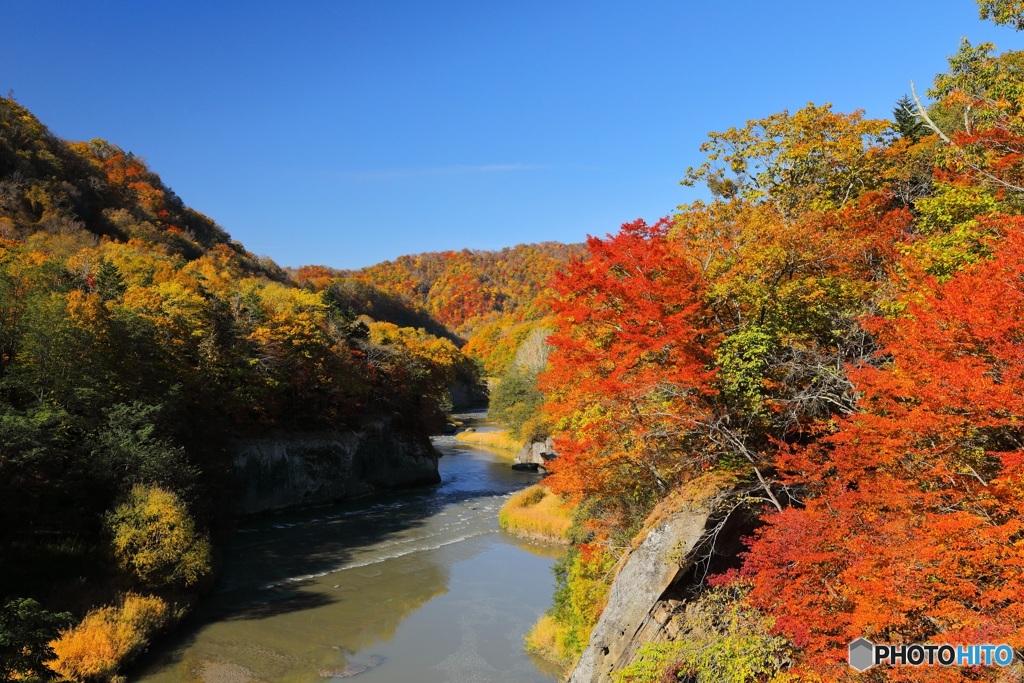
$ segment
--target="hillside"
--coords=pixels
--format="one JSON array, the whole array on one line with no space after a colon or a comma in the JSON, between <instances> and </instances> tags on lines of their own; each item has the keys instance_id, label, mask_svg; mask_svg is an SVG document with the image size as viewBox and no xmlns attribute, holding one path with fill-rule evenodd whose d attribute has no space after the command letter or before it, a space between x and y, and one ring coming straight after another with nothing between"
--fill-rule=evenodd
<instances>
[{"instance_id":1,"label":"hillside","mask_svg":"<svg viewBox=\"0 0 1024 683\"><path fill-rule=\"evenodd\" d=\"M629 222L615 235L587 240L587 254L555 279L550 360L540 385L557 452L544 485L578 506L571 553L559 568L555 602L528 639L532 647L574 668L573 683L1007 680L1017 675L995 667L880 667L862 674L847 663L849 643L1004 643L1019 653L1024 646L1022 514L1024 507L1024 293L1024 53L963 42L945 74L937 75L928 108L903 97L889 121L812 104L709 134L703 162L686 171L684 184L706 184L713 198L692 203L657 223ZM993 15L1022 26L1019 2Z\"/></svg>"},{"instance_id":2,"label":"hillside","mask_svg":"<svg viewBox=\"0 0 1024 683\"><path fill-rule=\"evenodd\" d=\"M377 308L377 319L358 316L343 298L298 288L272 260L253 256L208 218L186 206L140 158L100 139L82 143L61 141L19 103L0 98L0 679L31 671L46 674L47 642L61 628L90 615L58 646L61 673L72 678L106 675L144 646L152 634L175 620L209 581L216 563L218 537L229 526L237 474L231 471L230 439L322 429L357 433L367 424L386 424L392 433L407 436L437 469L426 436L442 427L452 384L477 385L477 368L450 339L387 320L403 311ZM128 635L112 652L82 645L112 630Z\"/></svg>"},{"instance_id":3,"label":"hillside","mask_svg":"<svg viewBox=\"0 0 1024 683\"><path fill-rule=\"evenodd\" d=\"M499 317L515 322L535 318L543 314L538 301L555 271L571 258L582 254L582 245L567 245L551 242L521 245L496 251L446 251L407 256L348 273L352 277L370 282L384 290L405 296L418 304L458 334L468 338L482 325Z\"/></svg>"},{"instance_id":4,"label":"hillside","mask_svg":"<svg viewBox=\"0 0 1024 683\"><path fill-rule=\"evenodd\" d=\"M135 239L168 255L193 260L211 252L215 248L227 249L235 262L245 272L283 281L283 272L269 260L258 258L249 253L212 220L187 206L147 166L143 159L103 140L71 143L57 138L27 110L12 100L3 99L0 105L0 237L22 241L37 233L74 235L83 234L124 242Z\"/></svg>"},{"instance_id":5,"label":"hillside","mask_svg":"<svg viewBox=\"0 0 1024 683\"><path fill-rule=\"evenodd\" d=\"M481 364L488 375L497 376L504 373L520 345L550 315L546 302L554 274L572 259L583 254L583 246L547 242L538 244L520 245L496 251L444 251L405 256L358 270L341 271L322 266L309 266L289 271L295 282L314 291L333 290L332 296L344 301L357 312L372 315L374 311L384 311L411 326L423 327L434 334L446 335L465 345L462 350Z\"/></svg>"}]
</instances>

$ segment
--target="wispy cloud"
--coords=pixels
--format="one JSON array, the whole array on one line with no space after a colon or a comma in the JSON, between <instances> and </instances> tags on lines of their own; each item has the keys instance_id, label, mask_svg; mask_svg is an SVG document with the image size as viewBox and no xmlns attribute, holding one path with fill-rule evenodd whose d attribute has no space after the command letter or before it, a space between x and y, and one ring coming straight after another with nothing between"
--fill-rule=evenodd
<instances>
[{"instance_id":1,"label":"wispy cloud","mask_svg":"<svg viewBox=\"0 0 1024 683\"><path fill-rule=\"evenodd\" d=\"M406 168L350 171L341 173L344 177L360 180L382 180L427 177L482 174L542 170L549 167L543 165L515 163L506 164L456 165L436 167Z\"/></svg>"}]
</instances>

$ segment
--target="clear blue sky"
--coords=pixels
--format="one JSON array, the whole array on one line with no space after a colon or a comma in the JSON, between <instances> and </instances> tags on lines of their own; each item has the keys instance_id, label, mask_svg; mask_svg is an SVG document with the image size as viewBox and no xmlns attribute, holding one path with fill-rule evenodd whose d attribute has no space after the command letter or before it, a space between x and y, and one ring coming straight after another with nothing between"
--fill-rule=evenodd
<instances>
[{"instance_id":1,"label":"clear blue sky","mask_svg":"<svg viewBox=\"0 0 1024 683\"><path fill-rule=\"evenodd\" d=\"M422 1L354 0L278 2L1 0L4 45L0 51L0 92L11 91L62 138L105 138L142 156L188 204L212 217L251 250L291 266L312 263L354 268L409 253L458 248L493 248L540 240L578 241L639 217L655 220L696 195L677 184L687 167L702 160L697 148L707 133L812 101L885 118L913 79L923 91L964 36L1008 49L1024 48L1024 36L980 21L972 0L745 1L439 0Z\"/></svg>"}]
</instances>

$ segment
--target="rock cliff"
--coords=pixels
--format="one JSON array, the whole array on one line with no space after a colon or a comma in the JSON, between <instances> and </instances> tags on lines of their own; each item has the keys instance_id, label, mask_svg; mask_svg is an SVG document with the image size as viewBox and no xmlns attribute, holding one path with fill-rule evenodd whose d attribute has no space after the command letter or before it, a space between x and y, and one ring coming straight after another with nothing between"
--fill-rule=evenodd
<instances>
[{"instance_id":1,"label":"rock cliff","mask_svg":"<svg viewBox=\"0 0 1024 683\"><path fill-rule=\"evenodd\" d=\"M449 397L452 405L452 409L457 411L470 410L476 408L487 407L488 395L485 385L474 385L460 380L456 380L449 389Z\"/></svg>"},{"instance_id":2,"label":"rock cliff","mask_svg":"<svg viewBox=\"0 0 1024 683\"><path fill-rule=\"evenodd\" d=\"M280 433L257 438L240 438L232 441L233 467L238 483L235 510L238 514L248 514L297 506L324 503L382 490L439 482L436 451L425 436L392 431L386 423L376 423L357 432L335 432Z\"/></svg>"},{"instance_id":3,"label":"rock cliff","mask_svg":"<svg viewBox=\"0 0 1024 683\"><path fill-rule=\"evenodd\" d=\"M653 514L646 534L620 565L606 605L585 649L570 676L569 683L610 683L614 672L630 664L642 643L671 640L679 627L678 616L682 609L698 563L708 556L713 544L716 552L734 553L737 548L720 548L715 539L737 539L749 529L749 519L742 514L728 516L722 508L731 488L727 481L709 479L693 494L676 496Z\"/></svg>"}]
</instances>

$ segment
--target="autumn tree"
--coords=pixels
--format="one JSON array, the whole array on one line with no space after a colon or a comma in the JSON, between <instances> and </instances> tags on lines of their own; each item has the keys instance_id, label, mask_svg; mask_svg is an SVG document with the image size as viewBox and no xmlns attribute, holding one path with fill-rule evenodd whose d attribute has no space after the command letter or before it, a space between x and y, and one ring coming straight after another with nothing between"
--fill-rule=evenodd
<instances>
[{"instance_id":1,"label":"autumn tree","mask_svg":"<svg viewBox=\"0 0 1024 683\"><path fill-rule=\"evenodd\" d=\"M1009 25L1018 30L1024 29L1024 3L1019 0L978 0L980 15L982 19L989 19L1000 25Z\"/></svg>"},{"instance_id":2,"label":"autumn tree","mask_svg":"<svg viewBox=\"0 0 1024 683\"><path fill-rule=\"evenodd\" d=\"M108 515L106 522L111 536L114 553L121 567L146 586L159 588L169 586L192 586L211 572L211 549L207 537L198 531L186 507L176 495L160 488L138 485L133 487L126 502L119 506Z\"/></svg>"},{"instance_id":3,"label":"autumn tree","mask_svg":"<svg viewBox=\"0 0 1024 683\"><path fill-rule=\"evenodd\" d=\"M828 104L819 106L812 103L792 114L787 111L749 122L742 128L731 128L724 132L712 132L700 150L708 155L704 163L688 169L683 184L707 183L713 194L728 198L737 196L753 202L770 202L788 219L808 210L824 210L842 207L854 197L878 186L889 161L882 152L892 132L892 123L881 120L865 119L860 111L849 114L834 113Z\"/></svg>"},{"instance_id":4,"label":"autumn tree","mask_svg":"<svg viewBox=\"0 0 1024 683\"><path fill-rule=\"evenodd\" d=\"M70 613L55 614L44 610L37 601L30 599L10 599L0 606L0 681L24 680L31 676L46 678L50 672L44 663L53 657L53 652L50 643L55 637L59 629L67 627L73 621Z\"/></svg>"},{"instance_id":5,"label":"autumn tree","mask_svg":"<svg viewBox=\"0 0 1024 683\"><path fill-rule=\"evenodd\" d=\"M705 300L721 339L716 352L718 401L707 431L716 451L724 458L737 457L769 470L775 444L809 438L835 414L851 410L854 395L844 373L844 363L859 360L872 351L871 341L855 320L873 304L877 291L910 235L913 217L890 187L897 164L889 150L891 123L834 113L829 106L810 105L792 116L785 112L724 133L713 133L703 149L710 154L707 162L689 172L687 181L732 182L737 191L719 195L714 201L680 207L671 234L681 252L701 269L706 283ZM723 163L732 168L732 181L721 174Z\"/></svg>"},{"instance_id":6,"label":"autumn tree","mask_svg":"<svg viewBox=\"0 0 1024 683\"><path fill-rule=\"evenodd\" d=\"M1019 648L1024 642L1024 613L1015 597L1024 591L1020 538L1024 530L1024 449L1019 428L1024 415L1023 297L1018 283L1024 274L1024 221L1005 217L1001 228L1005 235L992 260L973 266L941 285L933 280L897 319L876 319L870 325L884 345L883 367L862 366L851 373L862 398L860 412L842 420L840 430L809 448L799 448L779 460L789 482L803 489L802 504L770 517L752 545L743 571L755 585L751 596L761 608L776 616L778 629L801 647L800 665L838 680L847 674L845 645L860 635L879 642L1008 642ZM985 679L990 673L936 670L935 680ZM890 672L893 680L912 680L912 673Z\"/></svg>"},{"instance_id":7,"label":"autumn tree","mask_svg":"<svg viewBox=\"0 0 1024 683\"><path fill-rule=\"evenodd\" d=\"M706 418L705 399L713 395L711 359L716 340L705 320L704 285L699 268L676 252L668 236L671 222L664 220L650 226L641 220L626 225L614 236L587 239L588 258L575 261L555 279L556 298L552 301L557 331L548 339L553 348L542 386L549 397L548 409L562 437L557 441L560 455L550 484L554 490L577 497L598 494L618 501L625 509L671 489L682 476L702 466L704 457L691 441L695 424Z\"/></svg>"},{"instance_id":8,"label":"autumn tree","mask_svg":"<svg viewBox=\"0 0 1024 683\"><path fill-rule=\"evenodd\" d=\"M1024 119L1021 108L1024 97L1024 52L1014 51L994 56L994 44L984 43L974 46L964 38L957 53L949 58L949 71L936 77L934 88L928 93L937 99L941 111L954 112L959 115L951 120L952 129L940 127L918 100L917 112L931 129L945 144L946 153L942 160L951 181L961 177L1019 197L1024 191L1024 173L1021 169L1021 159L1024 152Z\"/></svg>"}]
</instances>

